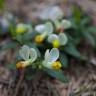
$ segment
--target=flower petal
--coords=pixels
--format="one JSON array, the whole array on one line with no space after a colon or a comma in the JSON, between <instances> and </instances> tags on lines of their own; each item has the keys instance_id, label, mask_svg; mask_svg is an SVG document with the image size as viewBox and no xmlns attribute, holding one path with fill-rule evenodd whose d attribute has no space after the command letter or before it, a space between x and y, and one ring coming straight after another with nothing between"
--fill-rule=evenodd
<instances>
[{"instance_id":1,"label":"flower petal","mask_svg":"<svg viewBox=\"0 0 96 96\"><path fill-rule=\"evenodd\" d=\"M50 11L49 18L50 19L54 21L58 19L61 19L63 16L63 11L59 8L61 7L55 6L53 7L52 7Z\"/></svg>"},{"instance_id":2,"label":"flower petal","mask_svg":"<svg viewBox=\"0 0 96 96\"><path fill-rule=\"evenodd\" d=\"M49 55L48 62L54 63L52 62L55 62L59 57L59 50L56 48L52 48L50 52L50 57Z\"/></svg>"},{"instance_id":3,"label":"flower petal","mask_svg":"<svg viewBox=\"0 0 96 96\"><path fill-rule=\"evenodd\" d=\"M47 62L50 55L49 50L48 48L45 53L44 60L46 62Z\"/></svg>"},{"instance_id":4,"label":"flower petal","mask_svg":"<svg viewBox=\"0 0 96 96\"><path fill-rule=\"evenodd\" d=\"M35 31L39 32L37 33L41 33L45 32L45 25L44 24L40 24L36 26L35 27Z\"/></svg>"},{"instance_id":5,"label":"flower petal","mask_svg":"<svg viewBox=\"0 0 96 96\"><path fill-rule=\"evenodd\" d=\"M50 62L43 62L43 66L47 68L52 69L52 63Z\"/></svg>"},{"instance_id":6,"label":"flower petal","mask_svg":"<svg viewBox=\"0 0 96 96\"><path fill-rule=\"evenodd\" d=\"M30 51L28 46L26 45L24 45L19 52L20 55L22 59L27 60L29 59L29 51Z\"/></svg>"},{"instance_id":7,"label":"flower petal","mask_svg":"<svg viewBox=\"0 0 96 96\"><path fill-rule=\"evenodd\" d=\"M52 33L54 29L53 30L53 26L51 22L47 22L45 25L45 30L48 34L48 35Z\"/></svg>"},{"instance_id":8,"label":"flower petal","mask_svg":"<svg viewBox=\"0 0 96 96\"><path fill-rule=\"evenodd\" d=\"M4 18L0 18L0 22L3 27L9 27L9 23L7 19L3 17Z\"/></svg>"},{"instance_id":9,"label":"flower petal","mask_svg":"<svg viewBox=\"0 0 96 96\"><path fill-rule=\"evenodd\" d=\"M58 36L59 35L53 34L52 34L48 36L48 42L51 43L55 40L59 39Z\"/></svg>"},{"instance_id":10,"label":"flower petal","mask_svg":"<svg viewBox=\"0 0 96 96\"><path fill-rule=\"evenodd\" d=\"M34 62L37 58L37 53L35 49L34 48L30 48L30 56L31 62Z\"/></svg>"},{"instance_id":11,"label":"flower petal","mask_svg":"<svg viewBox=\"0 0 96 96\"><path fill-rule=\"evenodd\" d=\"M61 7L55 6L50 6L45 9L43 11L40 15L40 18L44 20L48 19L47 20L49 19L53 21L57 19L61 19L63 17L63 13L61 9L59 8Z\"/></svg>"},{"instance_id":12,"label":"flower petal","mask_svg":"<svg viewBox=\"0 0 96 96\"><path fill-rule=\"evenodd\" d=\"M59 37L60 45L65 45L68 41L68 39L66 35L67 34L61 33L60 32Z\"/></svg>"},{"instance_id":13,"label":"flower petal","mask_svg":"<svg viewBox=\"0 0 96 96\"><path fill-rule=\"evenodd\" d=\"M71 22L67 20L63 19L61 23L61 27L65 29L67 29L71 27Z\"/></svg>"}]
</instances>

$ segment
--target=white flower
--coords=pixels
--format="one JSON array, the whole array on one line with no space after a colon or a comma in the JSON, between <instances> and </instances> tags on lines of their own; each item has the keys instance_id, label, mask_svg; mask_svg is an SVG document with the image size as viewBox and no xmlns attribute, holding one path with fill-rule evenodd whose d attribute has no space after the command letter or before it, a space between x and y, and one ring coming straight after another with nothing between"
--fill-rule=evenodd
<instances>
[{"instance_id":1,"label":"white flower","mask_svg":"<svg viewBox=\"0 0 96 96\"><path fill-rule=\"evenodd\" d=\"M20 56L24 61L22 61L19 63L17 63L17 67L19 68L20 67L25 67L31 64L35 61L36 61L37 57L37 51L33 48L29 48L28 46L24 45L19 52Z\"/></svg>"},{"instance_id":2,"label":"white flower","mask_svg":"<svg viewBox=\"0 0 96 96\"><path fill-rule=\"evenodd\" d=\"M51 22L47 22L44 24L40 24L36 26L35 27L35 31L36 31L41 34L45 33L45 31L47 35L51 34L53 31L53 26Z\"/></svg>"},{"instance_id":3,"label":"white flower","mask_svg":"<svg viewBox=\"0 0 96 96\"><path fill-rule=\"evenodd\" d=\"M68 20L64 19L62 20L61 21L61 22L57 20L55 21L54 22L54 23L56 27L56 29L67 29L71 27L71 22Z\"/></svg>"},{"instance_id":4,"label":"white flower","mask_svg":"<svg viewBox=\"0 0 96 96\"><path fill-rule=\"evenodd\" d=\"M28 32L32 32L33 30L32 26L29 24L19 23L18 25L17 23L16 29L16 33L21 33Z\"/></svg>"},{"instance_id":5,"label":"white flower","mask_svg":"<svg viewBox=\"0 0 96 96\"><path fill-rule=\"evenodd\" d=\"M41 33L45 32L45 24L40 24L36 26L35 27L35 31L39 32L37 33Z\"/></svg>"},{"instance_id":6,"label":"white flower","mask_svg":"<svg viewBox=\"0 0 96 96\"><path fill-rule=\"evenodd\" d=\"M53 21L59 19L61 19L63 16L63 12L60 7L56 6L49 6L49 7L43 10L43 12L41 12L40 18L44 20L48 20L48 19Z\"/></svg>"},{"instance_id":7,"label":"white flower","mask_svg":"<svg viewBox=\"0 0 96 96\"><path fill-rule=\"evenodd\" d=\"M58 48L59 46L63 46L67 44L68 40L67 36L65 35L67 34L62 33L58 34L60 35L52 34L48 37L48 42L53 44L53 48L54 47Z\"/></svg>"},{"instance_id":8,"label":"white flower","mask_svg":"<svg viewBox=\"0 0 96 96\"><path fill-rule=\"evenodd\" d=\"M58 61L57 61L59 57L59 50L56 48L51 49L49 52L49 48L45 53L45 55L43 63L42 63L44 67L51 69L60 69L61 67L61 63ZM55 66L54 67L54 65L55 65Z\"/></svg>"},{"instance_id":9,"label":"white flower","mask_svg":"<svg viewBox=\"0 0 96 96\"><path fill-rule=\"evenodd\" d=\"M69 20L63 19L61 22L61 27L65 29L67 29L71 27L71 22Z\"/></svg>"},{"instance_id":10,"label":"white flower","mask_svg":"<svg viewBox=\"0 0 96 96\"><path fill-rule=\"evenodd\" d=\"M8 32L8 29L10 24L6 18L2 17L0 17L0 24L3 32Z\"/></svg>"},{"instance_id":11,"label":"white flower","mask_svg":"<svg viewBox=\"0 0 96 96\"><path fill-rule=\"evenodd\" d=\"M35 27L35 31L39 33L40 34L35 37L35 42L38 43L42 43L46 37L47 36L53 33L53 26L51 22L47 22L44 24L40 24Z\"/></svg>"}]
</instances>

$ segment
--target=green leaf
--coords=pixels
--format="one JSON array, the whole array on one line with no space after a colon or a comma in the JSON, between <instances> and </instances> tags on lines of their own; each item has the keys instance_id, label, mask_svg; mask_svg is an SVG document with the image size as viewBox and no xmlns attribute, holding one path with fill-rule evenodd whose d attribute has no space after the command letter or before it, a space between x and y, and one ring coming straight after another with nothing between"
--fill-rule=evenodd
<instances>
[{"instance_id":1,"label":"green leaf","mask_svg":"<svg viewBox=\"0 0 96 96\"><path fill-rule=\"evenodd\" d=\"M78 34L78 35L72 37L70 36L69 38L69 42L75 43L74 44L75 47L77 45L80 44L81 40L81 35Z\"/></svg>"},{"instance_id":2,"label":"green leaf","mask_svg":"<svg viewBox=\"0 0 96 96\"><path fill-rule=\"evenodd\" d=\"M76 48L74 44L70 43L68 43L67 47L66 45L64 49L67 54L68 52L68 54L73 56L77 58L81 58L81 54L80 53Z\"/></svg>"},{"instance_id":3,"label":"green leaf","mask_svg":"<svg viewBox=\"0 0 96 96\"><path fill-rule=\"evenodd\" d=\"M68 66L68 57L64 54L66 53L61 53L60 51L60 57L59 58L61 63L64 68L67 68Z\"/></svg>"},{"instance_id":4,"label":"green leaf","mask_svg":"<svg viewBox=\"0 0 96 96\"><path fill-rule=\"evenodd\" d=\"M37 70L33 69L30 67L29 66L26 70L25 75L25 79L27 80L31 80L35 78L36 76Z\"/></svg>"},{"instance_id":5,"label":"green leaf","mask_svg":"<svg viewBox=\"0 0 96 96\"><path fill-rule=\"evenodd\" d=\"M61 70L56 71L58 70L45 69L44 70L46 73L47 71L47 74L63 82L68 82L67 78L66 78Z\"/></svg>"},{"instance_id":6,"label":"green leaf","mask_svg":"<svg viewBox=\"0 0 96 96\"><path fill-rule=\"evenodd\" d=\"M88 17L86 17L82 19L80 25L84 27L85 26L89 24L90 24L91 19Z\"/></svg>"},{"instance_id":7,"label":"green leaf","mask_svg":"<svg viewBox=\"0 0 96 96\"><path fill-rule=\"evenodd\" d=\"M76 31L78 28L78 26L76 22L74 21L76 21L75 18L69 18L69 19L71 23L71 28L75 29Z\"/></svg>"},{"instance_id":8,"label":"green leaf","mask_svg":"<svg viewBox=\"0 0 96 96\"><path fill-rule=\"evenodd\" d=\"M94 37L93 35L92 37L92 34L88 32L82 32L82 33L86 40L88 42L93 46L95 46L96 44Z\"/></svg>"},{"instance_id":9,"label":"green leaf","mask_svg":"<svg viewBox=\"0 0 96 96\"><path fill-rule=\"evenodd\" d=\"M5 4L5 0L0 0L0 9L3 9Z\"/></svg>"},{"instance_id":10,"label":"green leaf","mask_svg":"<svg viewBox=\"0 0 96 96\"><path fill-rule=\"evenodd\" d=\"M10 41L6 42L4 45L0 45L0 51L7 50L7 49L16 48L17 44L17 43Z\"/></svg>"},{"instance_id":11,"label":"green leaf","mask_svg":"<svg viewBox=\"0 0 96 96\"><path fill-rule=\"evenodd\" d=\"M22 37L23 42L25 42L33 39L37 33L35 32L27 32L23 34L22 35L23 39Z\"/></svg>"},{"instance_id":12,"label":"green leaf","mask_svg":"<svg viewBox=\"0 0 96 96\"><path fill-rule=\"evenodd\" d=\"M16 64L7 64L6 67L7 68L11 70L17 69L16 68Z\"/></svg>"},{"instance_id":13,"label":"green leaf","mask_svg":"<svg viewBox=\"0 0 96 96\"><path fill-rule=\"evenodd\" d=\"M76 23L78 23L79 25L81 18L81 14L82 16L80 8L75 4L72 6L73 16L75 17Z\"/></svg>"},{"instance_id":14,"label":"green leaf","mask_svg":"<svg viewBox=\"0 0 96 96\"><path fill-rule=\"evenodd\" d=\"M87 28L88 32L93 33L95 33L96 35L96 27L94 26Z\"/></svg>"},{"instance_id":15,"label":"green leaf","mask_svg":"<svg viewBox=\"0 0 96 96\"><path fill-rule=\"evenodd\" d=\"M16 40L20 43L22 44L23 40L22 39L22 35L16 35Z\"/></svg>"}]
</instances>

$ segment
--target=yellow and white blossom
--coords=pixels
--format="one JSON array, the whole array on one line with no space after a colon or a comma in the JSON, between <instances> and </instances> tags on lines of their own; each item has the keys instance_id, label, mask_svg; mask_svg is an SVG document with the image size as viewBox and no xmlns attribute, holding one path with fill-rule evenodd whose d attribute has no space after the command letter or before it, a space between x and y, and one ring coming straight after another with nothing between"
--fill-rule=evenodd
<instances>
[{"instance_id":1,"label":"yellow and white blossom","mask_svg":"<svg viewBox=\"0 0 96 96\"><path fill-rule=\"evenodd\" d=\"M61 27L65 29L67 29L71 27L71 22L69 20L63 19L61 22Z\"/></svg>"},{"instance_id":2,"label":"yellow and white blossom","mask_svg":"<svg viewBox=\"0 0 96 96\"><path fill-rule=\"evenodd\" d=\"M46 20L50 20L53 21L57 29L63 29L61 28L66 29L70 28L71 24L71 22L69 20L63 19L64 15L64 13L60 7L58 6L50 6L46 8L40 13L40 19ZM61 20L62 19L64 20Z\"/></svg>"},{"instance_id":3,"label":"yellow and white blossom","mask_svg":"<svg viewBox=\"0 0 96 96\"><path fill-rule=\"evenodd\" d=\"M64 19L60 21L59 20L55 20L54 23L57 30L60 29L67 29L71 27L71 22L68 20Z\"/></svg>"},{"instance_id":4,"label":"yellow and white blossom","mask_svg":"<svg viewBox=\"0 0 96 96\"><path fill-rule=\"evenodd\" d=\"M33 30L32 26L29 24L19 23L18 25L17 23L16 29L16 33L19 34L27 32L32 32Z\"/></svg>"},{"instance_id":5,"label":"yellow and white blossom","mask_svg":"<svg viewBox=\"0 0 96 96\"><path fill-rule=\"evenodd\" d=\"M59 50L56 48L52 48L49 52L49 48L48 50L46 50L44 59L43 63L42 63L44 67L51 69L58 70L62 67L61 63L58 61L57 61L59 57Z\"/></svg>"},{"instance_id":6,"label":"yellow and white blossom","mask_svg":"<svg viewBox=\"0 0 96 96\"><path fill-rule=\"evenodd\" d=\"M40 18L44 20L50 20L54 21L59 19L63 19L61 18L65 15L62 13L64 13L59 6L50 6L46 8L40 13Z\"/></svg>"},{"instance_id":7,"label":"yellow and white blossom","mask_svg":"<svg viewBox=\"0 0 96 96\"><path fill-rule=\"evenodd\" d=\"M47 22L44 24L40 24L36 26L35 27L35 31L38 32L39 36L38 34L35 38L35 42L38 43L42 43L46 37L47 36L53 33L53 26L51 22Z\"/></svg>"},{"instance_id":8,"label":"yellow and white blossom","mask_svg":"<svg viewBox=\"0 0 96 96\"><path fill-rule=\"evenodd\" d=\"M36 62L37 57L37 53L35 49L33 48L29 48L28 46L24 45L19 52L20 56L23 60L24 61L21 61L16 64L17 68L24 68L28 66L34 62L35 60Z\"/></svg>"},{"instance_id":9,"label":"yellow and white blossom","mask_svg":"<svg viewBox=\"0 0 96 96\"><path fill-rule=\"evenodd\" d=\"M68 41L68 39L65 33L59 33L59 35L55 34L51 34L48 38L48 42L52 44L54 48L58 48L58 47L66 45Z\"/></svg>"}]
</instances>

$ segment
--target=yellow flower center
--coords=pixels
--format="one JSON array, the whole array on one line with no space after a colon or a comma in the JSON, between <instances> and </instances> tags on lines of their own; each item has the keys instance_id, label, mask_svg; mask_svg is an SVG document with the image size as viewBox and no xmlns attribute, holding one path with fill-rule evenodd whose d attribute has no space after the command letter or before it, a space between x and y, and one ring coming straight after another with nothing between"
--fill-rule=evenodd
<instances>
[{"instance_id":1,"label":"yellow flower center","mask_svg":"<svg viewBox=\"0 0 96 96\"><path fill-rule=\"evenodd\" d=\"M19 68L24 68L24 66L23 66L25 62L21 61L17 63L16 66L19 70Z\"/></svg>"},{"instance_id":2,"label":"yellow flower center","mask_svg":"<svg viewBox=\"0 0 96 96\"><path fill-rule=\"evenodd\" d=\"M60 44L59 39L58 41L57 39L53 41L53 47L55 48L59 48Z\"/></svg>"},{"instance_id":3,"label":"yellow flower center","mask_svg":"<svg viewBox=\"0 0 96 96\"><path fill-rule=\"evenodd\" d=\"M16 66L19 70L19 68L24 68L30 64L26 61L21 61L17 63Z\"/></svg>"},{"instance_id":4,"label":"yellow flower center","mask_svg":"<svg viewBox=\"0 0 96 96\"><path fill-rule=\"evenodd\" d=\"M52 69L59 70L62 66L60 62L58 61L57 61L52 64Z\"/></svg>"},{"instance_id":5,"label":"yellow flower center","mask_svg":"<svg viewBox=\"0 0 96 96\"><path fill-rule=\"evenodd\" d=\"M27 31L27 29L23 28L16 28L16 33L20 33L19 34L23 33Z\"/></svg>"},{"instance_id":6,"label":"yellow flower center","mask_svg":"<svg viewBox=\"0 0 96 96\"><path fill-rule=\"evenodd\" d=\"M42 43L44 39L42 35L37 35L35 38L35 42L38 43Z\"/></svg>"}]
</instances>

